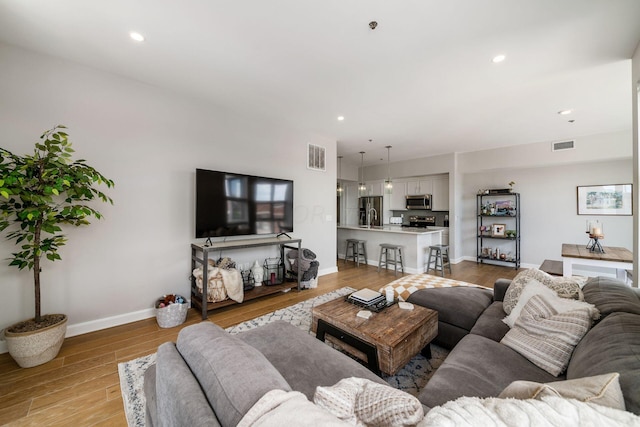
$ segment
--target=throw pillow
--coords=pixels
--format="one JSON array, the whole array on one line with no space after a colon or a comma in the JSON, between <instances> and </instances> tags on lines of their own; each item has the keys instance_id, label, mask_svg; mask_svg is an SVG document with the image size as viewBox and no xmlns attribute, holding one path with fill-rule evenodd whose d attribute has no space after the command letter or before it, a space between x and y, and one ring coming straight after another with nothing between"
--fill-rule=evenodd
<instances>
[{"instance_id":1,"label":"throw pillow","mask_svg":"<svg viewBox=\"0 0 640 427\"><path fill-rule=\"evenodd\" d=\"M552 305L543 295L534 295L525 305L520 316L516 321L514 327L502 338L501 343L515 350L537 366L556 376L565 370L575 346L590 328L592 323L593 309L586 307L560 313Z\"/></svg>"},{"instance_id":2,"label":"throw pillow","mask_svg":"<svg viewBox=\"0 0 640 427\"><path fill-rule=\"evenodd\" d=\"M505 293L503 301L503 310L509 315L517 303L521 293L525 287L530 281L532 279L544 284L544 282L551 277L547 273L537 269L533 268L531 269L527 269L520 272L515 276Z\"/></svg>"},{"instance_id":3,"label":"throw pillow","mask_svg":"<svg viewBox=\"0 0 640 427\"><path fill-rule=\"evenodd\" d=\"M522 271L515 276L505 293L503 301L503 310L509 315L515 306L524 288L527 286L532 278L555 291L560 297L581 300L585 300L581 288L586 282L587 278L577 277L554 277L545 272L535 268Z\"/></svg>"},{"instance_id":4,"label":"throw pillow","mask_svg":"<svg viewBox=\"0 0 640 427\"><path fill-rule=\"evenodd\" d=\"M624 410L626 409L622 392L619 381L620 373L611 373L607 374L562 381L546 383L540 383L529 381L514 381L499 394L498 398L534 399L541 400L542 397L549 396L557 396L575 399L584 402L594 403L612 408Z\"/></svg>"},{"instance_id":5,"label":"throw pillow","mask_svg":"<svg viewBox=\"0 0 640 427\"><path fill-rule=\"evenodd\" d=\"M524 287L516 305L508 316L502 319L511 329L520 315L524 307L531 297L535 295L543 295L548 303L559 313L570 311L574 309L585 308L589 309L593 320L599 319L599 313L594 305L581 301L577 301L572 299L562 298L551 288L542 284L538 281L534 279L530 279L529 283Z\"/></svg>"},{"instance_id":6,"label":"throw pillow","mask_svg":"<svg viewBox=\"0 0 640 427\"><path fill-rule=\"evenodd\" d=\"M421 403L416 397L397 389L362 378L351 377L342 380L333 386L325 387L317 387L314 397L314 403L329 411L342 420L350 422L355 425L392 426L402 426L415 425L424 417L424 411Z\"/></svg>"},{"instance_id":7,"label":"throw pillow","mask_svg":"<svg viewBox=\"0 0 640 427\"><path fill-rule=\"evenodd\" d=\"M557 294L552 290L535 279L529 279L528 284L523 289L517 300L516 304L512 309L509 315L503 319L503 322L507 324L512 329L526 303L528 302L530 298L536 295L542 295L546 296L550 299L553 298L557 298Z\"/></svg>"}]
</instances>

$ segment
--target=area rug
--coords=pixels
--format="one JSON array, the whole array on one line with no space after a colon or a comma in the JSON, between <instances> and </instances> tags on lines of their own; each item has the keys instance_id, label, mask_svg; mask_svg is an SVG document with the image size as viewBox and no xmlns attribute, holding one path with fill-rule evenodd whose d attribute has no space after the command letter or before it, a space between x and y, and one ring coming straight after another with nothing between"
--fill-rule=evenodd
<instances>
[{"instance_id":1,"label":"area rug","mask_svg":"<svg viewBox=\"0 0 640 427\"><path fill-rule=\"evenodd\" d=\"M156 353L119 364L118 367L123 401L127 420L130 427L145 427L145 399L143 389L143 377L147 368L155 363ZM356 291L347 286L317 297L312 298L225 329L233 334L255 328L277 320L283 320L311 333L312 307ZM382 376L390 385L416 396L446 357L449 351L431 344L432 358L428 360L423 355L417 355L401 370L395 376Z\"/></svg>"}]
</instances>

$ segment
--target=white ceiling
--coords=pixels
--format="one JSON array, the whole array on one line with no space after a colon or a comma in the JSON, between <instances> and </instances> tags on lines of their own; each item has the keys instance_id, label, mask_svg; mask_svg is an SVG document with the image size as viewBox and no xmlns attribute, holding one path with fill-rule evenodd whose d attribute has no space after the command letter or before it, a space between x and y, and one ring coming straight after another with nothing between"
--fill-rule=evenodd
<instances>
[{"instance_id":1,"label":"white ceiling","mask_svg":"<svg viewBox=\"0 0 640 427\"><path fill-rule=\"evenodd\" d=\"M640 0L168 0L0 0L0 41L60 57L253 114L262 114L337 140L339 153L348 161L360 163L359 151L366 151L365 164L386 162L386 145L392 145L391 161L542 141L550 141L631 129L631 57L640 40ZM147 37L144 43L131 42L127 33L135 30ZM502 64L493 64L491 58L501 52L508 56ZM558 116L558 110L574 109L571 116ZM372 19L379 23L374 31L367 26Z\"/></svg>"}]
</instances>

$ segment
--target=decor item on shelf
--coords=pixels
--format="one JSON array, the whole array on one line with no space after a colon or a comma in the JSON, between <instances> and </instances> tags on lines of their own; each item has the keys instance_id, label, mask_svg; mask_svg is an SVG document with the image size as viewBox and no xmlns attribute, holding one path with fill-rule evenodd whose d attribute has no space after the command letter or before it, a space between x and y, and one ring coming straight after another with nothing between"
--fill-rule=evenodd
<instances>
[{"instance_id":1,"label":"decor item on shelf","mask_svg":"<svg viewBox=\"0 0 640 427\"><path fill-rule=\"evenodd\" d=\"M264 278L264 269L259 263L256 259L251 269L251 271L253 275L255 286L261 286Z\"/></svg>"},{"instance_id":2,"label":"decor item on shelf","mask_svg":"<svg viewBox=\"0 0 640 427\"><path fill-rule=\"evenodd\" d=\"M300 279L300 286L302 289L315 288L317 287L317 279L319 267L319 263L316 259L316 254L312 251L306 248L302 248L299 259L300 259L300 265L299 265L302 276ZM290 268L288 272L291 276L297 278L298 270L297 259L298 261L298 250L289 250L286 256L289 262Z\"/></svg>"},{"instance_id":3,"label":"decor item on shelf","mask_svg":"<svg viewBox=\"0 0 640 427\"><path fill-rule=\"evenodd\" d=\"M20 250L12 254L9 265L21 270L25 268L33 271L35 302L34 318L7 327L4 332L9 353L21 367L31 367L43 364L55 358L62 344L66 332L67 316L63 314L41 315L41 287L40 274L42 270L41 260L43 256L52 261L60 260L59 249L68 242L61 225L88 225L90 216L101 220L102 214L94 208L96 199L113 204L113 200L96 188L101 185L111 188L115 184L82 160L72 160L73 150L64 126L58 125L40 135L41 142L36 143L33 154L21 156L0 147L0 231L7 230L7 238L20 246Z\"/></svg>"},{"instance_id":4,"label":"decor item on shelf","mask_svg":"<svg viewBox=\"0 0 640 427\"><path fill-rule=\"evenodd\" d=\"M253 277L253 275L250 269L246 269L248 270L242 270L241 273L242 278L243 282L243 291L247 291L251 290L255 288L255 281Z\"/></svg>"},{"instance_id":5,"label":"decor item on shelf","mask_svg":"<svg viewBox=\"0 0 640 427\"><path fill-rule=\"evenodd\" d=\"M515 182L514 181L510 181L508 184L510 188L509 187L510 192L513 192L513 187L515 184Z\"/></svg>"},{"instance_id":6,"label":"decor item on shelf","mask_svg":"<svg viewBox=\"0 0 640 427\"><path fill-rule=\"evenodd\" d=\"M242 275L236 268L236 263L228 257L220 258L216 261L209 259L207 273L208 278L207 283L207 295L206 300L209 302L220 302L229 298L240 303L244 300L243 285ZM204 294L203 287L203 278L204 274L202 266L194 269L192 273L198 290L200 295Z\"/></svg>"},{"instance_id":7,"label":"decor item on shelf","mask_svg":"<svg viewBox=\"0 0 640 427\"><path fill-rule=\"evenodd\" d=\"M337 191L337 196L341 198L344 192L344 188L342 187L341 178L341 161L343 157L344 156L338 156L338 172Z\"/></svg>"},{"instance_id":8,"label":"decor item on shelf","mask_svg":"<svg viewBox=\"0 0 640 427\"><path fill-rule=\"evenodd\" d=\"M367 189L366 184L364 181L364 156L365 152L361 150L360 155L361 153L361 163L360 174L361 176L358 188L359 196L366 196L367 194Z\"/></svg>"},{"instance_id":9,"label":"decor item on shelf","mask_svg":"<svg viewBox=\"0 0 640 427\"><path fill-rule=\"evenodd\" d=\"M492 224L491 229L491 233L493 237L503 237L505 236L506 224Z\"/></svg>"},{"instance_id":10,"label":"decor item on shelf","mask_svg":"<svg viewBox=\"0 0 640 427\"><path fill-rule=\"evenodd\" d=\"M179 325L185 322L189 306L185 298L180 295L172 294L165 295L156 301L155 307L156 319L160 328L171 328Z\"/></svg>"},{"instance_id":11,"label":"decor item on shelf","mask_svg":"<svg viewBox=\"0 0 640 427\"><path fill-rule=\"evenodd\" d=\"M393 147L389 145L385 147L388 152L387 167L387 178L384 183L384 188L385 194L392 194L393 190L393 184L390 175L390 148L392 148Z\"/></svg>"},{"instance_id":12,"label":"decor item on shelf","mask_svg":"<svg viewBox=\"0 0 640 427\"><path fill-rule=\"evenodd\" d=\"M283 283L284 279L284 264L281 258L266 258L263 265L264 270L263 277L263 284L268 286L273 285L278 285Z\"/></svg>"},{"instance_id":13,"label":"decor item on shelf","mask_svg":"<svg viewBox=\"0 0 640 427\"><path fill-rule=\"evenodd\" d=\"M512 193L512 189L511 188L507 188L505 189L489 189L487 194L507 194Z\"/></svg>"}]
</instances>

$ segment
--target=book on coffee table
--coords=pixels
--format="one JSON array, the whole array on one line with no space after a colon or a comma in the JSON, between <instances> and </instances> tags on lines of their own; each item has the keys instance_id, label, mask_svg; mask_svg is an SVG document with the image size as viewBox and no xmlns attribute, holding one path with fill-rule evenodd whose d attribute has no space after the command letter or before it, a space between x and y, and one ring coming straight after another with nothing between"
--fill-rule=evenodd
<instances>
[{"instance_id":1,"label":"book on coffee table","mask_svg":"<svg viewBox=\"0 0 640 427\"><path fill-rule=\"evenodd\" d=\"M365 288L355 292L350 295L349 299L365 306L375 305L385 300L385 296L379 292L374 291L370 289Z\"/></svg>"}]
</instances>

